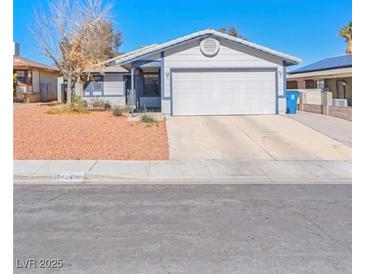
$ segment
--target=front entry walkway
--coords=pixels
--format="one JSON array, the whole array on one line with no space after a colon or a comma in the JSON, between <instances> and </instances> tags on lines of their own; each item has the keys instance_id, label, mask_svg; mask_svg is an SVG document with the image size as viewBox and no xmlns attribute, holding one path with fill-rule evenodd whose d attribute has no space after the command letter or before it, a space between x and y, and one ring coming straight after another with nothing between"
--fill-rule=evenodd
<instances>
[{"instance_id":1,"label":"front entry walkway","mask_svg":"<svg viewBox=\"0 0 365 274\"><path fill-rule=\"evenodd\" d=\"M277 115L254 115L252 116L215 116L173 117L167 118L167 127L169 143L169 151L170 159L218 159L263 160L351 160L351 148L303 124L285 116Z\"/></svg>"}]
</instances>

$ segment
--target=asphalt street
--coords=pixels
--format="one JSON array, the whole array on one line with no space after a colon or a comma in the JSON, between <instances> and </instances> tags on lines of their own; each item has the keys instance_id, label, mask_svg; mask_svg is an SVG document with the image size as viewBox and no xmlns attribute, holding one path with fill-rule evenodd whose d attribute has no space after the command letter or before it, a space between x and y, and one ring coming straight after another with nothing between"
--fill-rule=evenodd
<instances>
[{"instance_id":1,"label":"asphalt street","mask_svg":"<svg viewBox=\"0 0 365 274\"><path fill-rule=\"evenodd\" d=\"M351 185L267 185L198 185L130 186L126 185L72 186L14 186L14 273L261 273L351 273Z\"/></svg>"}]
</instances>

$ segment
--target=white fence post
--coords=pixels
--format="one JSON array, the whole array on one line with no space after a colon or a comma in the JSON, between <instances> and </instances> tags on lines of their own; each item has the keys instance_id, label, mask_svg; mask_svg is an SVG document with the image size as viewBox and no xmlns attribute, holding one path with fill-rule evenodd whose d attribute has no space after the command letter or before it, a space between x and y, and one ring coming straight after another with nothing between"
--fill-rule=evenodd
<instances>
[{"instance_id":1,"label":"white fence post","mask_svg":"<svg viewBox=\"0 0 365 274\"><path fill-rule=\"evenodd\" d=\"M298 109L302 111L303 111L304 107L304 98L303 98L305 94L306 93L300 92L299 93L299 104Z\"/></svg>"},{"instance_id":2,"label":"white fence post","mask_svg":"<svg viewBox=\"0 0 365 274\"><path fill-rule=\"evenodd\" d=\"M83 97L83 84L81 83L75 83L75 94L76 96L80 96L81 100Z\"/></svg>"},{"instance_id":3,"label":"white fence post","mask_svg":"<svg viewBox=\"0 0 365 274\"><path fill-rule=\"evenodd\" d=\"M63 88L63 81L64 83L63 77L58 77L57 80L57 100L59 103L63 103L64 98L62 97L64 97Z\"/></svg>"},{"instance_id":4,"label":"white fence post","mask_svg":"<svg viewBox=\"0 0 365 274\"><path fill-rule=\"evenodd\" d=\"M332 104L332 93L330 92L323 92L322 95L322 114L327 115L329 114L329 106L333 105Z\"/></svg>"}]
</instances>

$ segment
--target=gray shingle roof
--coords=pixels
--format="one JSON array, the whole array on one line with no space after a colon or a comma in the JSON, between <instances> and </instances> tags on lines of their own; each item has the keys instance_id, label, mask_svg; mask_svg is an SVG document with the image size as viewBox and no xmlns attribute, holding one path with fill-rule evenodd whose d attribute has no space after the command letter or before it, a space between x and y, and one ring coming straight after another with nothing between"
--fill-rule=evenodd
<instances>
[{"instance_id":1,"label":"gray shingle roof","mask_svg":"<svg viewBox=\"0 0 365 274\"><path fill-rule=\"evenodd\" d=\"M60 72L57 68L46 65L29 59L19 56L13 55L13 69L37 69L49 71L54 72Z\"/></svg>"},{"instance_id":2,"label":"gray shingle roof","mask_svg":"<svg viewBox=\"0 0 365 274\"><path fill-rule=\"evenodd\" d=\"M349 67L352 67L352 56L350 53L349 55L345 55L327 58L311 64L297 69L290 72L289 74L292 74L301 73L319 71L333 69Z\"/></svg>"},{"instance_id":3,"label":"gray shingle roof","mask_svg":"<svg viewBox=\"0 0 365 274\"><path fill-rule=\"evenodd\" d=\"M104 73L111 72L116 72L125 73L129 71L124 68L119 66L105 66L104 69L97 68L93 69L89 69L85 71L87 72L96 73L100 73L102 70Z\"/></svg>"},{"instance_id":4,"label":"gray shingle roof","mask_svg":"<svg viewBox=\"0 0 365 274\"><path fill-rule=\"evenodd\" d=\"M115 63L115 62L132 55L145 52L146 51L149 49L154 48L158 46L158 44L150 44L152 45L145 46L141 48L137 49L133 51L127 52L117 56L111 59L104 61L103 64L107 65Z\"/></svg>"},{"instance_id":5,"label":"gray shingle roof","mask_svg":"<svg viewBox=\"0 0 365 274\"><path fill-rule=\"evenodd\" d=\"M279 52L257 44L251 42L243 39L234 37L211 29L208 29L201 31L190 34L177 39L172 40L168 42L158 45L153 45L150 47L146 47L141 50L138 50L130 53L124 54L106 62L109 63L109 61L113 61L117 64L122 65L135 60L146 55L157 53L166 49L170 47L184 42L193 39L209 35L212 35L241 44L241 45L261 51L281 58L285 60L289 64L297 64L301 62L301 59L296 57Z\"/></svg>"}]
</instances>

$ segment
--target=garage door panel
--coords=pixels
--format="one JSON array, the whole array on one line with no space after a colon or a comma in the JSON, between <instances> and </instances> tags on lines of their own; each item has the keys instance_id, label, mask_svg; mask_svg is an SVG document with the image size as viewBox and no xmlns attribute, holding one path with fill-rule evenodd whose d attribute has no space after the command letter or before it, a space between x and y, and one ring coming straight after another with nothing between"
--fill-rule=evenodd
<instances>
[{"instance_id":1,"label":"garage door panel","mask_svg":"<svg viewBox=\"0 0 365 274\"><path fill-rule=\"evenodd\" d=\"M173 103L173 115L218 115L241 114L272 114L276 112L275 101L275 71L211 71L185 72L173 72L172 77Z\"/></svg>"}]
</instances>

